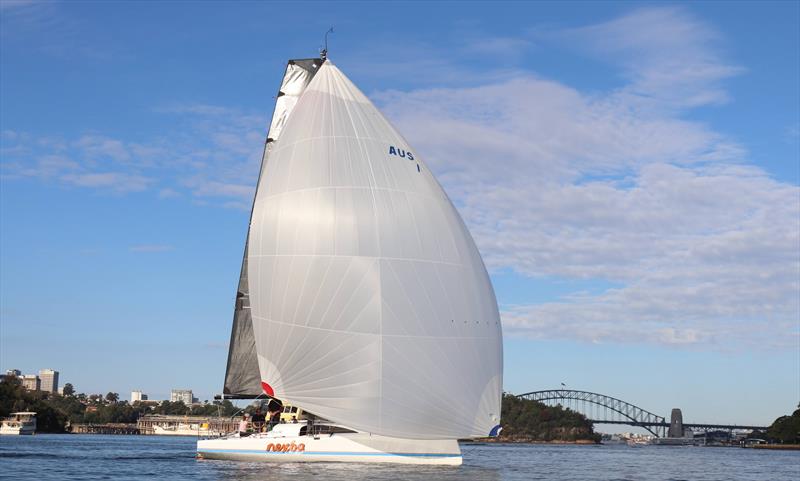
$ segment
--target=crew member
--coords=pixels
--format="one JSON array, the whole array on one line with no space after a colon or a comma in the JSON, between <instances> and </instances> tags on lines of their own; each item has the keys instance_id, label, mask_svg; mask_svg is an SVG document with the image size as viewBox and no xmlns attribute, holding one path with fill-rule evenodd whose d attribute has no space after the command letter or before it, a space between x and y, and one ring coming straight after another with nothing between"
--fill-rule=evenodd
<instances>
[{"instance_id":1,"label":"crew member","mask_svg":"<svg viewBox=\"0 0 800 481\"><path fill-rule=\"evenodd\" d=\"M240 437L248 435L247 434L248 426L247 415L246 413L242 415L242 418L239 423L239 427L238 432L239 430Z\"/></svg>"},{"instance_id":2,"label":"crew member","mask_svg":"<svg viewBox=\"0 0 800 481\"><path fill-rule=\"evenodd\" d=\"M280 422L280 416L283 406L279 401L272 399L268 405L269 427L270 431L276 425Z\"/></svg>"},{"instance_id":3,"label":"crew member","mask_svg":"<svg viewBox=\"0 0 800 481\"><path fill-rule=\"evenodd\" d=\"M264 414L261 412L261 408L257 407L254 414L252 416L252 421L253 427L255 432L260 432L263 430L266 418Z\"/></svg>"}]
</instances>

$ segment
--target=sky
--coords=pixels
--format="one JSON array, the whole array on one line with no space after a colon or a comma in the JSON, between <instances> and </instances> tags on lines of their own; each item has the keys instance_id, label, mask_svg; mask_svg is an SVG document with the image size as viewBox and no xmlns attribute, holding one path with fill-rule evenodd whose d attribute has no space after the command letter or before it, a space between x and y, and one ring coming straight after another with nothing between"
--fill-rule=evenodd
<instances>
[{"instance_id":1,"label":"sky","mask_svg":"<svg viewBox=\"0 0 800 481\"><path fill-rule=\"evenodd\" d=\"M491 273L504 327L504 389L513 394L566 386L620 398L663 416L680 406L685 422L765 424L794 410L800 400L800 4L796 2L440 2L263 3L259 2L49 2L0 0L0 369L55 369L81 393L146 391L153 400L167 398L171 388L191 388L202 401L221 391L239 268L266 129L286 59L315 57L328 27L330 57L393 122L436 175L467 224Z\"/></svg>"}]
</instances>

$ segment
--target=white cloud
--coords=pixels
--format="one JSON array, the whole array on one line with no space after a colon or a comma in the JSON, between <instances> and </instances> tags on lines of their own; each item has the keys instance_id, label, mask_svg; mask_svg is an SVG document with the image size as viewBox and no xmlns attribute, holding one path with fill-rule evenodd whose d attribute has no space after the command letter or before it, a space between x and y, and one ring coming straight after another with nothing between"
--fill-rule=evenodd
<instances>
[{"instance_id":1,"label":"white cloud","mask_svg":"<svg viewBox=\"0 0 800 481\"><path fill-rule=\"evenodd\" d=\"M105 188L119 193L136 192L146 190L153 181L152 179L139 175L131 174L120 172L94 172L92 173L86 173L68 174L61 176L61 180L66 183L81 187L98 188Z\"/></svg>"},{"instance_id":2,"label":"white cloud","mask_svg":"<svg viewBox=\"0 0 800 481\"><path fill-rule=\"evenodd\" d=\"M660 107L679 108L726 102L729 97L718 81L742 72L743 68L725 63L719 53L720 34L713 27L698 20L682 8L670 6L640 9L604 23L557 32L558 36L622 66L631 82L620 94L635 96L641 102L648 103L656 99Z\"/></svg>"},{"instance_id":3,"label":"white cloud","mask_svg":"<svg viewBox=\"0 0 800 481\"><path fill-rule=\"evenodd\" d=\"M4 130L1 137L2 174L5 179L31 177L67 185L119 193L143 191L153 189L159 198L174 198L186 194L196 197L219 198L218 206L248 205L252 198L263 146L263 135L260 130L266 123L266 116L256 116L239 112L234 109L204 105L179 105L157 110L162 115L177 116L180 122L180 130L167 137L136 143L112 138L96 133L87 133L73 140L34 136L28 133Z\"/></svg>"},{"instance_id":4,"label":"white cloud","mask_svg":"<svg viewBox=\"0 0 800 481\"><path fill-rule=\"evenodd\" d=\"M171 198L178 197L182 194L170 188L164 188L159 191L158 196L161 199L166 199Z\"/></svg>"},{"instance_id":5,"label":"white cloud","mask_svg":"<svg viewBox=\"0 0 800 481\"><path fill-rule=\"evenodd\" d=\"M527 39L519 37L491 37L482 36L465 41L464 50L472 54L490 55L501 57L519 57L529 49L533 47L533 43Z\"/></svg>"},{"instance_id":6,"label":"white cloud","mask_svg":"<svg viewBox=\"0 0 800 481\"><path fill-rule=\"evenodd\" d=\"M97 135L84 135L73 144L82 151L84 158L94 160L98 160L102 161L107 160L119 162L123 162L128 161L131 157L129 149L121 141Z\"/></svg>"},{"instance_id":7,"label":"white cloud","mask_svg":"<svg viewBox=\"0 0 800 481\"><path fill-rule=\"evenodd\" d=\"M559 32L551 36L584 44L594 52L616 57L625 68L631 83L611 92L586 94L568 86L527 74L476 86L385 92L377 96L392 118L435 172L461 211L490 269L512 269L524 276L595 280L620 286L597 294L577 293L545 303L503 307L504 322L508 333L541 338L581 339L592 342L646 342L683 346L791 347L797 345L800 304L800 190L747 163L747 151L709 126L683 118L687 109L721 102L728 98L719 81L741 70L724 62L714 50L720 35L678 8L641 10L599 25Z\"/></svg>"}]
</instances>

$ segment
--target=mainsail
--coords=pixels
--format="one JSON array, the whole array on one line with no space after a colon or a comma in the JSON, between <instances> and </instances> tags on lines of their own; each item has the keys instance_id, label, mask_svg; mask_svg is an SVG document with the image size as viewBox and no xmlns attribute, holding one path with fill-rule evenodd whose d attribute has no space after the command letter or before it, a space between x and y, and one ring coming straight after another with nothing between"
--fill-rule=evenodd
<instances>
[{"instance_id":1,"label":"mainsail","mask_svg":"<svg viewBox=\"0 0 800 481\"><path fill-rule=\"evenodd\" d=\"M255 398L263 393L260 381L250 306L247 261L250 242L246 241L235 304L233 321L223 393L225 398ZM276 103L263 154L259 179L262 174L274 141L278 139L285 124L298 100L322 63L323 59L300 59L289 61L276 99Z\"/></svg>"},{"instance_id":2,"label":"mainsail","mask_svg":"<svg viewBox=\"0 0 800 481\"><path fill-rule=\"evenodd\" d=\"M451 439L489 435L499 423L502 382L502 348L500 319L492 286L478 251L462 219L424 162L366 96L331 61L325 61L299 96L293 109L282 125L280 138L272 142L259 180L248 238L247 267L252 318L261 384L265 392L322 417L359 430L392 437L418 439Z\"/></svg>"}]
</instances>

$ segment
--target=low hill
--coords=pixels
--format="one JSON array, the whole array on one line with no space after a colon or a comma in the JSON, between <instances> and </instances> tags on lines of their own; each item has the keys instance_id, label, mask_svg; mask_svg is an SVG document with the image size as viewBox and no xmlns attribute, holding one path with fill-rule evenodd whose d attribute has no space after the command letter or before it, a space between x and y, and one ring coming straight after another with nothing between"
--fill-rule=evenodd
<instances>
[{"instance_id":1,"label":"low hill","mask_svg":"<svg viewBox=\"0 0 800 481\"><path fill-rule=\"evenodd\" d=\"M559 406L549 406L537 401L522 399L510 394L505 394L502 401L502 416L501 421L503 429L496 441L503 442L598 442L601 436L593 432L593 427L586 417L579 413Z\"/></svg>"},{"instance_id":2,"label":"low hill","mask_svg":"<svg viewBox=\"0 0 800 481\"><path fill-rule=\"evenodd\" d=\"M782 416L776 419L765 433L769 440L785 444L800 444L800 404L798 407L791 415Z\"/></svg>"}]
</instances>

